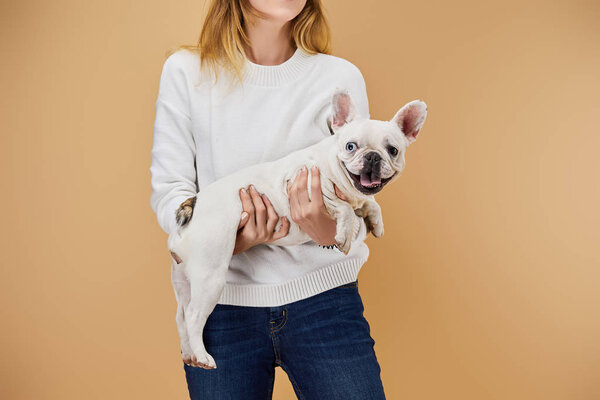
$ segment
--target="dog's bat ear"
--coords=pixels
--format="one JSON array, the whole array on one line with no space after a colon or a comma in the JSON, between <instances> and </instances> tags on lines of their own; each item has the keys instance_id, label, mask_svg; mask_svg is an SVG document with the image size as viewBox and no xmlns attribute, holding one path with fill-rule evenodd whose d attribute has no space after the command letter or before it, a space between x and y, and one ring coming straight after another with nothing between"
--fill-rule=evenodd
<instances>
[{"instance_id":1,"label":"dog's bat ear","mask_svg":"<svg viewBox=\"0 0 600 400\"><path fill-rule=\"evenodd\" d=\"M356 114L356 110L349 93L347 89L341 88L337 88L332 97L332 120L331 124L334 131L353 120Z\"/></svg>"},{"instance_id":2,"label":"dog's bat ear","mask_svg":"<svg viewBox=\"0 0 600 400\"><path fill-rule=\"evenodd\" d=\"M410 143L414 142L416 140L417 136L425 121L427 113L427 106L422 100L414 100L402 107L394 116L391 121L399 127Z\"/></svg>"}]
</instances>

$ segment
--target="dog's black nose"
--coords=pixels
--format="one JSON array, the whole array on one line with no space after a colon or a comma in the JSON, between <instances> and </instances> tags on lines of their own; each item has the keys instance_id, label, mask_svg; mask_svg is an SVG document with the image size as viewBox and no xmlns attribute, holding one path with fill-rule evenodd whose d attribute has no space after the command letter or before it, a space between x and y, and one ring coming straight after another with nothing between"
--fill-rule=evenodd
<instances>
[{"instance_id":1,"label":"dog's black nose","mask_svg":"<svg viewBox=\"0 0 600 400\"><path fill-rule=\"evenodd\" d=\"M364 157L367 162L371 164L377 164L381 159L381 157L379 153L375 152L368 152Z\"/></svg>"}]
</instances>

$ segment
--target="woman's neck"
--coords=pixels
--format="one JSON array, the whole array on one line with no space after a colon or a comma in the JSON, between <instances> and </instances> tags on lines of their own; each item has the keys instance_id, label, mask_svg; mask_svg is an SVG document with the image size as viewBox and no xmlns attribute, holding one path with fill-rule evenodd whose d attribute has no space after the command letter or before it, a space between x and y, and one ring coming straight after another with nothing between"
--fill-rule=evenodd
<instances>
[{"instance_id":1,"label":"woman's neck","mask_svg":"<svg viewBox=\"0 0 600 400\"><path fill-rule=\"evenodd\" d=\"M263 65L278 65L284 62L290 58L296 50L291 39L290 28L290 23L281 24L280 22L270 21L260 19L254 24L246 24L246 34L250 40L251 46L245 50L247 58L253 63Z\"/></svg>"}]
</instances>

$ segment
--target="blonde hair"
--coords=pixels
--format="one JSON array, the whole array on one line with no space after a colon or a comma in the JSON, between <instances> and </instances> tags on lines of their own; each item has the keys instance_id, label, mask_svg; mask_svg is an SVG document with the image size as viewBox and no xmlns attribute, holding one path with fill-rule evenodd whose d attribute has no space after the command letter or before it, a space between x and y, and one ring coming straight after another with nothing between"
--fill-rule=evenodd
<instances>
[{"instance_id":1,"label":"blonde hair","mask_svg":"<svg viewBox=\"0 0 600 400\"><path fill-rule=\"evenodd\" d=\"M246 58L245 48L251 45L244 29L246 22L251 22L255 18L265 17L262 13L251 6L249 0L211 0L209 7L198 41L197 45L180 45L173 49L168 50L166 57L183 48L200 56L202 69L214 72L216 82L220 71L226 71L235 76L240 85L243 81L243 68ZM307 0L303 9L291 22L291 42L309 54L323 53L330 54L331 38L330 29L321 4L321 0Z\"/></svg>"}]
</instances>

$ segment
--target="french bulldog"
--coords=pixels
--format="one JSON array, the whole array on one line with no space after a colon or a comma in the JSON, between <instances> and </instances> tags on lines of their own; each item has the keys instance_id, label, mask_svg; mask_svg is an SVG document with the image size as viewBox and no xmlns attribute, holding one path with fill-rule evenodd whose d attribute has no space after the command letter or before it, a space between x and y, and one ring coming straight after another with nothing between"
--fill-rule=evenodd
<instances>
[{"instance_id":1,"label":"french bulldog","mask_svg":"<svg viewBox=\"0 0 600 400\"><path fill-rule=\"evenodd\" d=\"M348 254L357 221L355 214L364 219L367 229L376 237L382 236L384 231L381 210L374 197L383 187L397 179L405 165L405 150L416 138L424 123L427 112L426 104L418 99L405 105L388 121L374 120L358 115L348 91L337 87L331 98L331 118L328 122L333 134L312 145L274 161L261 163L239 170L212 183L182 203L176 213L177 229L169 235L168 247L176 263L174 271L179 277L174 284L178 305L176 320L181 340L182 356L186 364L209 369L216 368L215 359L206 351L203 341L203 331L206 320L219 300L224 287L226 274L233 252L242 209L238 191L252 183L258 191L267 195L279 217L287 216L290 225L288 234L269 244L285 246L304 243L313 240L291 220L287 188L288 181L292 182L303 167L318 166L320 173L323 198L327 211L336 221L336 246L343 254ZM335 192L334 183L347 199L341 200ZM307 191L310 196L310 173Z\"/></svg>"}]
</instances>

